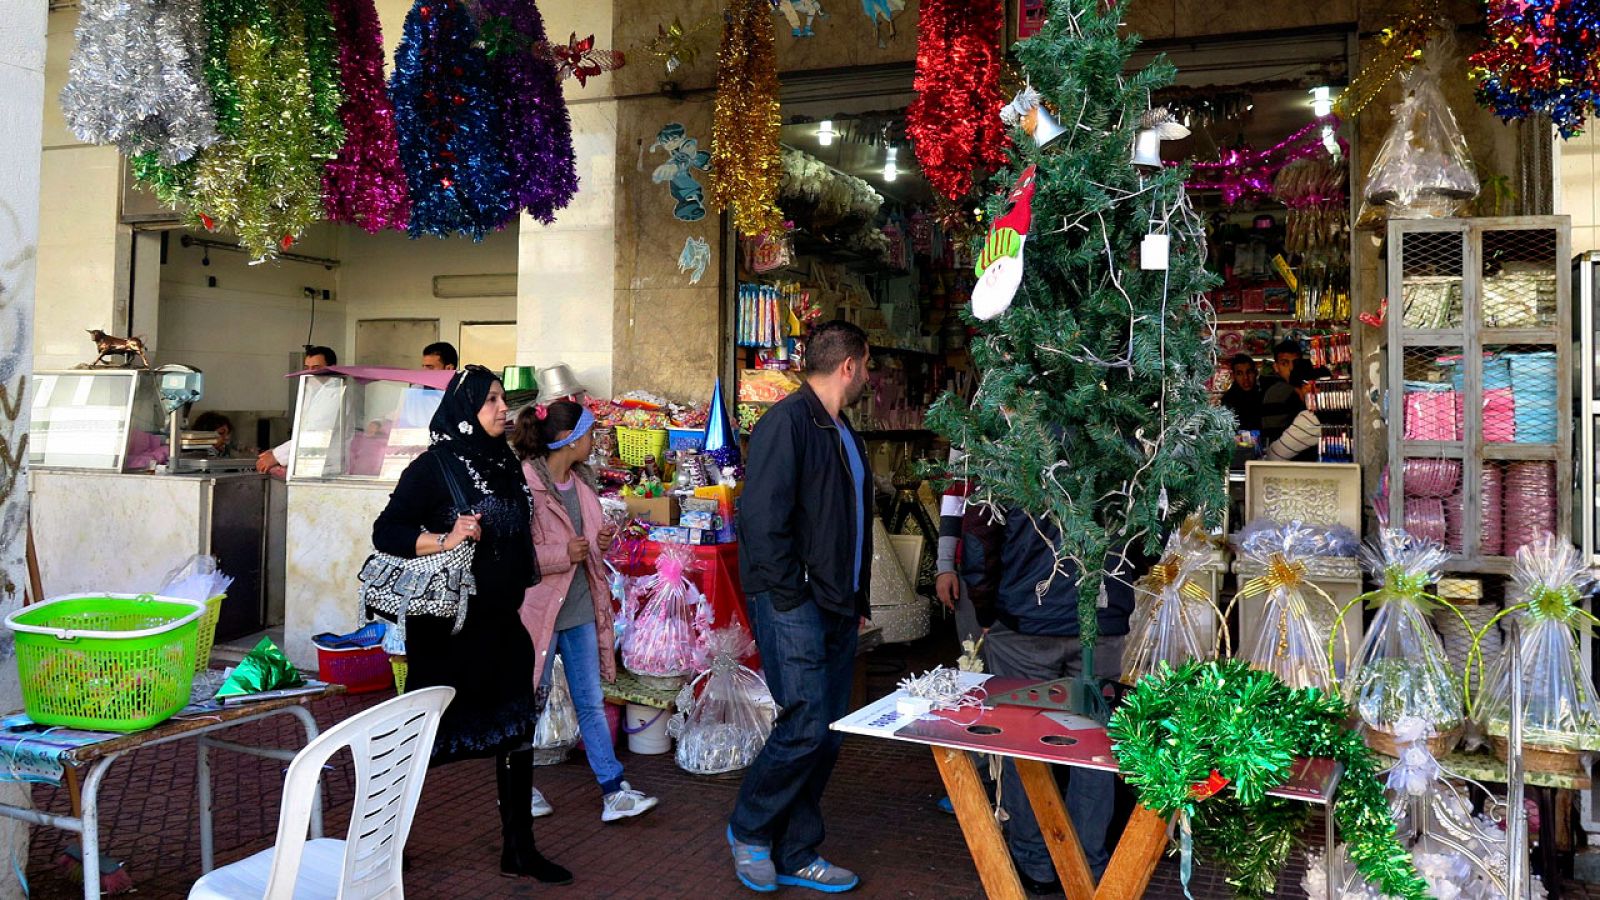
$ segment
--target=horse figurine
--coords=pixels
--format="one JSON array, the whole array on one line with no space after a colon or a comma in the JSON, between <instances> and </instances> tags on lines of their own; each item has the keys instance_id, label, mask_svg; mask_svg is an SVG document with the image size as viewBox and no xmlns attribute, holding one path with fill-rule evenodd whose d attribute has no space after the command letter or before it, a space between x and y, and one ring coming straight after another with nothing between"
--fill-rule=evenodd
<instances>
[{"instance_id":1,"label":"horse figurine","mask_svg":"<svg viewBox=\"0 0 1600 900\"><path fill-rule=\"evenodd\" d=\"M139 357L144 368L149 368L150 364L146 355L144 341L139 337L130 337L126 338L109 335L99 329L87 331L94 342L99 354L92 366L99 366L108 355L122 355L124 366L130 365L134 354Z\"/></svg>"}]
</instances>

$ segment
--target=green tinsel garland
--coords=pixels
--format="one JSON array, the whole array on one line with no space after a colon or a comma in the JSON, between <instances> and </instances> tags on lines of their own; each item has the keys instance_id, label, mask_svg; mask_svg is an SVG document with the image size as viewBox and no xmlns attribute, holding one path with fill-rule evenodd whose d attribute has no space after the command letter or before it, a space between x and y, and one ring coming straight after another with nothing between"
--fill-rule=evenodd
<instances>
[{"instance_id":1,"label":"green tinsel garland","mask_svg":"<svg viewBox=\"0 0 1600 900\"><path fill-rule=\"evenodd\" d=\"M1426 898L1427 883L1417 874L1410 855L1399 842L1374 759L1358 733L1345 726L1349 712L1341 698L1310 688L1294 691L1274 676L1236 660L1195 662L1142 679L1110 720L1109 730L1122 771L1139 792L1141 804L1165 817L1188 814L1196 843L1208 855L1223 862L1230 871L1229 882L1246 898L1269 897L1295 837L1310 816L1310 804L1265 796L1287 780L1297 757L1330 758L1344 766L1332 812L1359 873L1390 896L1411 900ZM1195 788L1213 778L1213 771L1228 781L1222 792L1206 800Z\"/></svg>"}]
</instances>

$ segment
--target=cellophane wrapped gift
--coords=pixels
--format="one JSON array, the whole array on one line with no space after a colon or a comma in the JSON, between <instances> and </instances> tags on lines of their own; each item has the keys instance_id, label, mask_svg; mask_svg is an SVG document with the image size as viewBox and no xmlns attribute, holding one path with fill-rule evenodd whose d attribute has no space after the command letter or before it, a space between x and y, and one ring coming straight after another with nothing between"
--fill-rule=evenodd
<instances>
[{"instance_id":1,"label":"cellophane wrapped gift","mask_svg":"<svg viewBox=\"0 0 1600 900\"><path fill-rule=\"evenodd\" d=\"M654 573L637 580L630 589L628 607L638 610L626 626L621 650L624 667L637 675L660 679L685 678L694 675L699 635L709 629L710 607L701 591L687 577L693 562L692 549L685 545L665 545L660 552Z\"/></svg>"},{"instance_id":2,"label":"cellophane wrapped gift","mask_svg":"<svg viewBox=\"0 0 1600 900\"><path fill-rule=\"evenodd\" d=\"M1394 119L1369 171L1363 206L1357 222L1366 223L1389 215L1398 218L1433 218L1454 216L1478 194L1480 187L1467 142L1440 87L1444 73L1441 66L1447 55L1431 47L1423 62L1402 75L1403 97L1394 110Z\"/></svg>"},{"instance_id":3,"label":"cellophane wrapped gift","mask_svg":"<svg viewBox=\"0 0 1600 900\"><path fill-rule=\"evenodd\" d=\"M1334 688L1327 644L1337 612L1330 597L1309 579L1307 565L1314 558L1329 554L1332 542L1329 532L1296 522L1285 524L1263 522L1250 524L1238 537L1237 545L1240 555L1263 573L1242 585L1235 597L1235 603L1260 596L1264 598L1262 612L1251 634L1245 634L1238 657L1258 669L1271 672L1293 688L1315 687L1330 691Z\"/></svg>"},{"instance_id":4,"label":"cellophane wrapped gift","mask_svg":"<svg viewBox=\"0 0 1600 900\"><path fill-rule=\"evenodd\" d=\"M705 642L710 667L681 689L676 699L677 712L668 725L668 733L676 739L675 759L681 768L693 774L714 775L747 768L760 753L770 733L777 710L762 676L740 662L754 650L752 638L740 627L734 626L714 630Z\"/></svg>"},{"instance_id":5,"label":"cellophane wrapped gift","mask_svg":"<svg viewBox=\"0 0 1600 900\"><path fill-rule=\"evenodd\" d=\"M552 765L562 762L577 744L581 736L575 707L564 671L563 659L556 656L546 699L531 739L534 765Z\"/></svg>"},{"instance_id":6,"label":"cellophane wrapped gift","mask_svg":"<svg viewBox=\"0 0 1600 900\"><path fill-rule=\"evenodd\" d=\"M1213 556L1208 534L1198 524L1190 522L1181 526L1169 536L1163 555L1147 574L1134 583L1136 599L1122 658L1123 683L1132 684L1145 675L1158 671L1163 662L1174 669L1190 659L1210 660L1216 658L1218 647L1218 612L1210 596L1193 578Z\"/></svg>"},{"instance_id":7,"label":"cellophane wrapped gift","mask_svg":"<svg viewBox=\"0 0 1600 900\"><path fill-rule=\"evenodd\" d=\"M1362 564L1381 587L1356 599L1367 601L1376 611L1344 688L1344 696L1361 717L1379 751L1394 756L1396 724L1408 717L1427 724L1427 736L1439 754L1448 753L1459 740L1464 720L1463 697L1441 642L1430 623L1427 587L1437 582L1450 555L1440 544L1413 536L1402 529L1384 527L1361 552ZM1360 606L1352 606L1343 614L1361 616Z\"/></svg>"},{"instance_id":8,"label":"cellophane wrapped gift","mask_svg":"<svg viewBox=\"0 0 1600 900\"><path fill-rule=\"evenodd\" d=\"M1513 672L1510 663L1510 639L1485 675L1482 694L1472 702L1472 715L1498 745L1509 739L1511 679L1519 676L1523 685L1522 735L1525 747L1552 752L1566 752L1600 749L1600 711L1589 666L1581 653L1579 634L1596 620L1579 605L1584 594L1594 585L1594 578L1584 565L1579 551L1568 542L1547 534L1517 551L1509 599L1517 602L1502 615L1517 616L1520 627L1520 672Z\"/></svg>"}]
</instances>

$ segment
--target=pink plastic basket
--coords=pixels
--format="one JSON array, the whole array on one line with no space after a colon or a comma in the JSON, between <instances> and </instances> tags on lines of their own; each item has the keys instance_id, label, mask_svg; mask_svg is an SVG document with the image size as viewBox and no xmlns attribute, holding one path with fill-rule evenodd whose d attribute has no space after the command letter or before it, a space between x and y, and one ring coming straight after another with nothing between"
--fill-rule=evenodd
<instances>
[{"instance_id":1,"label":"pink plastic basket","mask_svg":"<svg viewBox=\"0 0 1600 900\"><path fill-rule=\"evenodd\" d=\"M388 655L381 646L365 648L331 649L318 647L319 676L322 681L344 685L349 693L362 693L375 692L391 688L395 685L395 676Z\"/></svg>"}]
</instances>

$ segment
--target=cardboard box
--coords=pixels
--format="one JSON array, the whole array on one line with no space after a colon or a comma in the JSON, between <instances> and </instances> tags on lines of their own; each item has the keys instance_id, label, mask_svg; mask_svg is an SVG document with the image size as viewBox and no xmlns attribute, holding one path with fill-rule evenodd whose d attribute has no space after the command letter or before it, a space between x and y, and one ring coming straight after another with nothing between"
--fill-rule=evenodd
<instances>
[{"instance_id":1,"label":"cardboard box","mask_svg":"<svg viewBox=\"0 0 1600 900\"><path fill-rule=\"evenodd\" d=\"M633 497L624 497L630 518L644 520L656 525L669 526L675 525L677 520L677 501L672 495L653 498Z\"/></svg>"},{"instance_id":2,"label":"cardboard box","mask_svg":"<svg viewBox=\"0 0 1600 900\"><path fill-rule=\"evenodd\" d=\"M718 530L722 524L722 517L715 512L700 510L682 510L677 524L682 527L709 530Z\"/></svg>"}]
</instances>

